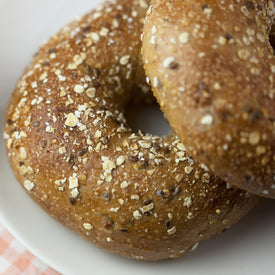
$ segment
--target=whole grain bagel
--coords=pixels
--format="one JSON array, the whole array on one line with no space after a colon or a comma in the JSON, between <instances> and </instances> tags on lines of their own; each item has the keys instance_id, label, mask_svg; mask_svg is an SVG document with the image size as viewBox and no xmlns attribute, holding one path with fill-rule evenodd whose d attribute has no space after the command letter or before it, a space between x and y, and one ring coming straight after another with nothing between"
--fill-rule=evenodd
<instances>
[{"instance_id":1,"label":"whole grain bagel","mask_svg":"<svg viewBox=\"0 0 275 275\"><path fill-rule=\"evenodd\" d=\"M230 183L255 194L275 199L275 59L272 48L269 42L269 33L274 22L275 12L274 1L261 0L253 1L242 0L238 1L232 0L225 1L179 0L166 1L162 0L153 0L149 9L144 29L143 42L143 55L146 71L151 81L154 92L172 128L196 160L203 162L217 175Z\"/></svg>"},{"instance_id":2,"label":"whole grain bagel","mask_svg":"<svg viewBox=\"0 0 275 275\"><path fill-rule=\"evenodd\" d=\"M133 133L129 128L124 117L123 109L127 101L131 98L139 96L140 90L148 90L140 56L141 43L140 39L145 15L149 1L139 0L119 0L105 3L79 20L70 24L49 40L40 50L19 81L7 109L5 133L7 150L11 166L17 179L32 198L53 217L86 239L107 250L129 258L147 260L158 260L181 255L193 248L197 242L223 230L241 218L258 202L258 198L243 191L231 188L226 183L210 173L205 165L196 163L186 151L184 146L174 134L161 137Z\"/></svg>"}]
</instances>

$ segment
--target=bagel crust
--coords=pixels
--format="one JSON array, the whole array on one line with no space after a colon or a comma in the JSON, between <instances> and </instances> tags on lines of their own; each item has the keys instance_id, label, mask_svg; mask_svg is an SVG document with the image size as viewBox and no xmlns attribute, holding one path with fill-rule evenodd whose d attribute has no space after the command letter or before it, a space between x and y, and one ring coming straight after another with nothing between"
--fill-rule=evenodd
<instances>
[{"instance_id":1,"label":"bagel crust","mask_svg":"<svg viewBox=\"0 0 275 275\"><path fill-rule=\"evenodd\" d=\"M172 128L195 159L204 163L217 175L233 185L258 195L270 198L275 198L275 59L273 55L273 50L269 42L269 33L275 18L275 2L264 0L251 1L243 0L237 1L229 0L225 1L179 0L153 0L149 9L144 29L143 42L143 55L146 71L151 81L154 92Z\"/></svg>"},{"instance_id":2,"label":"bagel crust","mask_svg":"<svg viewBox=\"0 0 275 275\"><path fill-rule=\"evenodd\" d=\"M138 97L141 91L148 91L140 55L141 44L140 40L145 14L150 1L138 0L119 0L105 3L80 19L67 26L43 45L17 84L6 113L5 139L10 163L17 179L31 197L54 218L84 238L106 250L133 259L151 261L177 257L194 247L197 242L223 230L240 219L259 201L258 197L249 194L245 191L232 188L223 181L211 174L205 165L196 163L186 151L184 146L174 134L163 137L132 133L124 120L123 108L129 98Z\"/></svg>"}]
</instances>

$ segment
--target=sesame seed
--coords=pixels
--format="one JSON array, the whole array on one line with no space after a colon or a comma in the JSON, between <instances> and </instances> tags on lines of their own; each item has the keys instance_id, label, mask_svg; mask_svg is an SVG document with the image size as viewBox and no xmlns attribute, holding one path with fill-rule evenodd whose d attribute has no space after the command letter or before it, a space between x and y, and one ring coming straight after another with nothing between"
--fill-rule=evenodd
<instances>
[{"instance_id":1,"label":"sesame seed","mask_svg":"<svg viewBox=\"0 0 275 275\"><path fill-rule=\"evenodd\" d=\"M156 36L152 36L150 40L150 43L154 45L156 44ZM148 65L148 61L146 61L147 63Z\"/></svg>"},{"instance_id":2,"label":"sesame seed","mask_svg":"<svg viewBox=\"0 0 275 275\"><path fill-rule=\"evenodd\" d=\"M93 226L89 223L84 223L83 226L86 230L92 230L93 228Z\"/></svg>"},{"instance_id":3,"label":"sesame seed","mask_svg":"<svg viewBox=\"0 0 275 275\"><path fill-rule=\"evenodd\" d=\"M74 87L74 91L79 94L83 93L84 89L85 88L81 85L75 85Z\"/></svg>"},{"instance_id":4,"label":"sesame seed","mask_svg":"<svg viewBox=\"0 0 275 275\"><path fill-rule=\"evenodd\" d=\"M209 183L210 181L210 175L208 173L204 173L201 178L202 182L205 183Z\"/></svg>"},{"instance_id":5,"label":"sesame seed","mask_svg":"<svg viewBox=\"0 0 275 275\"><path fill-rule=\"evenodd\" d=\"M228 40L223 36L220 36L218 40L219 44L222 45L226 45Z\"/></svg>"},{"instance_id":6,"label":"sesame seed","mask_svg":"<svg viewBox=\"0 0 275 275\"><path fill-rule=\"evenodd\" d=\"M263 154L266 153L266 147L262 146L257 146L256 151L256 153L258 156Z\"/></svg>"},{"instance_id":7,"label":"sesame seed","mask_svg":"<svg viewBox=\"0 0 275 275\"><path fill-rule=\"evenodd\" d=\"M120 156L120 158L119 156L116 162L117 165L119 166L123 164L126 158L124 156Z\"/></svg>"},{"instance_id":8,"label":"sesame seed","mask_svg":"<svg viewBox=\"0 0 275 275\"><path fill-rule=\"evenodd\" d=\"M99 138L102 136L102 132L98 130L97 130L94 136L94 137L98 139Z\"/></svg>"},{"instance_id":9,"label":"sesame seed","mask_svg":"<svg viewBox=\"0 0 275 275\"><path fill-rule=\"evenodd\" d=\"M154 207L154 203L153 202L140 208L140 210L143 214L148 212L151 211Z\"/></svg>"},{"instance_id":10,"label":"sesame seed","mask_svg":"<svg viewBox=\"0 0 275 275\"><path fill-rule=\"evenodd\" d=\"M141 8L147 9L149 5L148 4L145 0L139 0L139 4Z\"/></svg>"},{"instance_id":11,"label":"sesame seed","mask_svg":"<svg viewBox=\"0 0 275 275\"><path fill-rule=\"evenodd\" d=\"M257 38L257 39L263 43L265 42L265 36L263 34L259 33L258 32L256 36Z\"/></svg>"},{"instance_id":12,"label":"sesame seed","mask_svg":"<svg viewBox=\"0 0 275 275\"><path fill-rule=\"evenodd\" d=\"M163 63L163 67L168 68L175 60L175 58L173 57L169 57L165 59Z\"/></svg>"},{"instance_id":13,"label":"sesame seed","mask_svg":"<svg viewBox=\"0 0 275 275\"><path fill-rule=\"evenodd\" d=\"M179 37L179 41L183 44L185 44L189 42L190 34L188 32L184 32L180 34Z\"/></svg>"},{"instance_id":14,"label":"sesame seed","mask_svg":"<svg viewBox=\"0 0 275 275\"><path fill-rule=\"evenodd\" d=\"M94 88L90 88L86 90L86 95L90 98L94 98L95 97L96 89Z\"/></svg>"},{"instance_id":15,"label":"sesame seed","mask_svg":"<svg viewBox=\"0 0 275 275\"><path fill-rule=\"evenodd\" d=\"M193 217L193 213L191 212L189 212L187 216L187 218L191 220Z\"/></svg>"},{"instance_id":16,"label":"sesame seed","mask_svg":"<svg viewBox=\"0 0 275 275\"><path fill-rule=\"evenodd\" d=\"M116 164L107 157L103 156L101 158L103 162L103 170L107 171L107 172L111 173L112 170L116 168Z\"/></svg>"},{"instance_id":17,"label":"sesame seed","mask_svg":"<svg viewBox=\"0 0 275 275\"><path fill-rule=\"evenodd\" d=\"M156 34L157 30L156 26L153 26L151 30L152 35L153 34Z\"/></svg>"},{"instance_id":18,"label":"sesame seed","mask_svg":"<svg viewBox=\"0 0 275 275\"><path fill-rule=\"evenodd\" d=\"M134 10L134 12L133 10L131 14L134 18L138 16L138 12Z\"/></svg>"},{"instance_id":19,"label":"sesame seed","mask_svg":"<svg viewBox=\"0 0 275 275\"><path fill-rule=\"evenodd\" d=\"M127 65L129 63L130 59L130 55L126 55L122 57L121 56L120 63L122 65Z\"/></svg>"},{"instance_id":20,"label":"sesame seed","mask_svg":"<svg viewBox=\"0 0 275 275\"><path fill-rule=\"evenodd\" d=\"M216 90L220 90L221 88L221 87L220 83L216 82L215 82L213 86L214 89Z\"/></svg>"},{"instance_id":21,"label":"sesame seed","mask_svg":"<svg viewBox=\"0 0 275 275\"><path fill-rule=\"evenodd\" d=\"M98 43L100 39L100 35L99 37L98 33L92 32L91 34L90 32L90 36L95 43Z\"/></svg>"},{"instance_id":22,"label":"sesame seed","mask_svg":"<svg viewBox=\"0 0 275 275\"><path fill-rule=\"evenodd\" d=\"M257 68L252 67L250 70L251 74L256 75L260 75L260 70Z\"/></svg>"},{"instance_id":23,"label":"sesame seed","mask_svg":"<svg viewBox=\"0 0 275 275\"><path fill-rule=\"evenodd\" d=\"M231 185L228 183L226 183L226 187L227 189L231 189Z\"/></svg>"},{"instance_id":24,"label":"sesame seed","mask_svg":"<svg viewBox=\"0 0 275 275\"><path fill-rule=\"evenodd\" d=\"M119 23L118 19L115 18L112 22L112 27L115 29L119 27Z\"/></svg>"},{"instance_id":25,"label":"sesame seed","mask_svg":"<svg viewBox=\"0 0 275 275\"><path fill-rule=\"evenodd\" d=\"M152 83L153 87L155 88L159 86L160 82L157 77L154 77Z\"/></svg>"},{"instance_id":26,"label":"sesame seed","mask_svg":"<svg viewBox=\"0 0 275 275\"><path fill-rule=\"evenodd\" d=\"M73 127L77 126L78 122L79 124L79 120L73 113L69 113L65 122L65 125L69 127Z\"/></svg>"},{"instance_id":27,"label":"sesame seed","mask_svg":"<svg viewBox=\"0 0 275 275\"><path fill-rule=\"evenodd\" d=\"M27 157L27 153L25 148L23 147L22 146L19 150L20 153L19 154L21 159L26 159Z\"/></svg>"},{"instance_id":28,"label":"sesame seed","mask_svg":"<svg viewBox=\"0 0 275 275\"><path fill-rule=\"evenodd\" d=\"M193 169L194 168L190 166L186 166L184 169L186 174L188 174L188 175L192 173Z\"/></svg>"},{"instance_id":29,"label":"sesame seed","mask_svg":"<svg viewBox=\"0 0 275 275\"><path fill-rule=\"evenodd\" d=\"M181 182L181 181L184 177L185 176L180 174L175 177L175 178L177 182Z\"/></svg>"},{"instance_id":30,"label":"sesame seed","mask_svg":"<svg viewBox=\"0 0 275 275\"><path fill-rule=\"evenodd\" d=\"M34 189L35 186L34 183L29 180L25 180L24 182L24 186L26 190L30 191Z\"/></svg>"},{"instance_id":31,"label":"sesame seed","mask_svg":"<svg viewBox=\"0 0 275 275\"><path fill-rule=\"evenodd\" d=\"M202 52L201 52L198 54L199 58L202 58L206 56L206 53Z\"/></svg>"},{"instance_id":32,"label":"sesame seed","mask_svg":"<svg viewBox=\"0 0 275 275\"><path fill-rule=\"evenodd\" d=\"M187 207L188 209L191 205L192 203L192 201L191 197L185 197L184 200L183 206Z\"/></svg>"},{"instance_id":33,"label":"sesame seed","mask_svg":"<svg viewBox=\"0 0 275 275\"><path fill-rule=\"evenodd\" d=\"M147 141L141 140L137 142L139 143L139 145L143 148L149 149L150 147L151 149L151 145L152 145L150 141Z\"/></svg>"},{"instance_id":34,"label":"sesame seed","mask_svg":"<svg viewBox=\"0 0 275 275\"><path fill-rule=\"evenodd\" d=\"M250 56L250 52L248 50L244 49L240 49L237 51L238 57L242 60L247 60Z\"/></svg>"},{"instance_id":35,"label":"sesame seed","mask_svg":"<svg viewBox=\"0 0 275 275\"><path fill-rule=\"evenodd\" d=\"M87 54L83 52L80 54L78 54L74 56L73 61L73 62L68 65L68 69L73 70L77 68L80 64L82 64L85 59L86 59L87 55Z\"/></svg>"},{"instance_id":36,"label":"sesame seed","mask_svg":"<svg viewBox=\"0 0 275 275\"><path fill-rule=\"evenodd\" d=\"M201 124L206 125L211 125L213 123L213 119L212 115L205 115L201 120Z\"/></svg>"},{"instance_id":37,"label":"sesame seed","mask_svg":"<svg viewBox=\"0 0 275 275\"><path fill-rule=\"evenodd\" d=\"M113 212L117 213L120 209L120 207L112 208L114 207L110 208L110 211Z\"/></svg>"},{"instance_id":38,"label":"sesame seed","mask_svg":"<svg viewBox=\"0 0 275 275\"><path fill-rule=\"evenodd\" d=\"M60 147L58 151L59 151L60 154L65 154L66 152L66 148L64 147Z\"/></svg>"},{"instance_id":39,"label":"sesame seed","mask_svg":"<svg viewBox=\"0 0 275 275\"><path fill-rule=\"evenodd\" d=\"M100 35L103 36L107 36L108 32L109 34L109 29L108 29L104 27L103 27L100 32Z\"/></svg>"},{"instance_id":40,"label":"sesame seed","mask_svg":"<svg viewBox=\"0 0 275 275\"><path fill-rule=\"evenodd\" d=\"M47 133L52 133L54 130L52 126L50 125L48 125L45 130Z\"/></svg>"},{"instance_id":41,"label":"sesame seed","mask_svg":"<svg viewBox=\"0 0 275 275\"><path fill-rule=\"evenodd\" d=\"M71 195L72 198L77 198L79 194L79 192L78 188L74 188L73 190L72 188Z\"/></svg>"},{"instance_id":42,"label":"sesame seed","mask_svg":"<svg viewBox=\"0 0 275 275\"><path fill-rule=\"evenodd\" d=\"M131 195L131 199L134 200L139 200L139 196L135 194L133 195Z\"/></svg>"},{"instance_id":43,"label":"sesame seed","mask_svg":"<svg viewBox=\"0 0 275 275\"><path fill-rule=\"evenodd\" d=\"M174 226L166 231L168 232L167 233L170 235L172 235L176 233L176 227Z\"/></svg>"},{"instance_id":44,"label":"sesame seed","mask_svg":"<svg viewBox=\"0 0 275 275\"><path fill-rule=\"evenodd\" d=\"M124 205L125 201L123 199L119 198L118 201L120 205Z\"/></svg>"},{"instance_id":45,"label":"sesame seed","mask_svg":"<svg viewBox=\"0 0 275 275\"><path fill-rule=\"evenodd\" d=\"M216 211L216 214L220 215L221 214L221 210L220 209L216 209L215 213Z\"/></svg>"},{"instance_id":46,"label":"sesame seed","mask_svg":"<svg viewBox=\"0 0 275 275\"><path fill-rule=\"evenodd\" d=\"M192 252L196 250L199 244L200 243L197 243L193 245L190 251Z\"/></svg>"},{"instance_id":47,"label":"sesame seed","mask_svg":"<svg viewBox=\"0 0 275 275\"><path fill-rule=\"evenodd\" d=\"M182 151L186 151L186 150L185 146L181 143L178 143L177 146L178 149Z\"/></svg>"},{"instance_id":48,"label":"sesame seed","mask_svg":"<svg viewBox=\"0 0 275 275\"><path fill-rule=\"evenodd\" d=\"M256 131L251 133L250 132L249 138L249 142L251 145L255 145L259 143L261 136L260 138L260 133Z\"/></svg>"},{"instance_id":49,"label":"sesame seed","mask_svg":"<svg viewBox=\"0 0 275 275\"><path fill-rule=\"evenodd\" d=\"M69 188L72 189L73 189L79 186L78 179L75 175L74 176L69 178Z\"/></svg>"},{"instance_id":50,"label":"sesame seed","mask_svg":"<svg viewBox=\"0 0 275 275\"><path fill-rule=\"evenodd\" d=\"M56 57L56 53L51 53L49 57L51 58L49 59L55 59Z\"/></svg>"},{"instance_id":51,"label":"sesame seed","mask_svg":"<svg viewBox=\"0 0 275 275\"><path fill-rule=\"evenodd\" d=\"M133 216L136 220L140 220L142 217L142 215L140 211L138 210L137 210L133 212Z\"/></svg>"},{"instance_id":52,"label":"sesame seed","mask_svg":"<svg viewBox=\"0 0 275 275\"><path fill-rule=\"evenodd\" d=\"M125 188L126 188L130 185L129 184L127 181L123 181L120 186L122 189Z\"/></svg>"},{"instance_id":53,"label":"sesame seed","mask_svg":"<svg viewBox=\"0 0 275 275\"><path fill-rule=\"evenodd\" d=\"M213 11L207 4L202 7L202 12L207 15L208 15L208 16L212 14Z\"/></svg>"}]
</instances>

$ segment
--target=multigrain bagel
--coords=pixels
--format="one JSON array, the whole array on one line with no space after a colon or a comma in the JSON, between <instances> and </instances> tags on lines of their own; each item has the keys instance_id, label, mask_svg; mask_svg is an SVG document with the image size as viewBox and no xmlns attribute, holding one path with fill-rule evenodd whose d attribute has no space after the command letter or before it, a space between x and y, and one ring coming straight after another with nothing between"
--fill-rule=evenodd
<instances>
[{"instance_id":1,"label":"multigrain bagel","mask_svg":"<svg viewBox=\"0 0 275 275\"><path fill-rule=\"evenodd\" d=\"M124 117L123 108L129 98L138 96L140 90L147 90L140 54L141 44L140 39L145 15L149 1L139 0L120 0L105 3L79 20L70 24L49 40L40 50L19 81L7 109L5 133L7 150L11 166L17 179L32 198L54 218L86 239L107 250L129 258L147 260L158 260L181 255L193 248L197 242L223 230L240 219L258 202L258 198L243 191L232 188L215 176L210 173L205 165L196 163L186 151L184 146L173 133L164 138L150 135L135 134L128 128Z\"/></svg>"},{"instance_id":2,"label":"multigrain bagel","mask_svg":"<svg viewBox=\"0 0 275 275\"><path fill-rule=\"evenodd\" d=\"M226 1L178 0L169 1L161 0L153 0L145 23L143 39L143 55L146 71L151 81L154 92L171 126L195 159L205 163L214 173L230 183L250 192L270 198L275 198L275 61L272 48L269 42L269 32L274 21L275 13L274 1L261 0L255 1L248 1L244 0L236 1L230 0ZM271 36L271 43L274 43L274 36Z\"/></svg>"}]
</instances>

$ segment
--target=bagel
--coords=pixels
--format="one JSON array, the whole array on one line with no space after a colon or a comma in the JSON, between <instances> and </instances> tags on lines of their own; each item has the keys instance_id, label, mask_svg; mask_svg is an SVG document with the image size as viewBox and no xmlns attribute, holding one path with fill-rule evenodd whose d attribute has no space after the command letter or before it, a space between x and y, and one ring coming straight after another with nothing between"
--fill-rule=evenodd
<instances>
[{"instance_id":1,"label":"bagel","mask_svg":"<svg viewBox=\"0 0 275 275\"><path fill-rule=\"evenodd\" d=\"M150 90L147 85L140 54L141 44L140 37L149 1L139 0L119 0L105 3L80 19L67 26L43 45L20 79L12 96L6 113L5 136L7 150L11 166L17 179L29 196L53 217L85 239L106 250L132 259L152 261L178 256L195 247L197 242L223 230L240 219L258 202L259 198L239 189L230 188L226 183L210 173L205 165L196 163L186 151L184 146L173 133L165 137L161 137L132 132L125 119L123 110L127 101L140 95L142 91Z\"/></svg>"},{"instance_id":2,"label":"bagel","mask_svg":"<svg viewBox=\"0 0 275 275\"><path fill-rule=\"evenodd\" d=\"M269 42L269 32L274 22L275 12L274 1L261 0L255 1L236 1L230 0L226 1L176 0L171 1L159 0L153 0L145 22L143 38L143 57L146 72L152 84L154 92L172 128L195 159L204 163L218 176L231 184L255 194L270 198L275 198L275 75L275 59L273 55L273 50Z\"/></svg>"}]
</instances>

